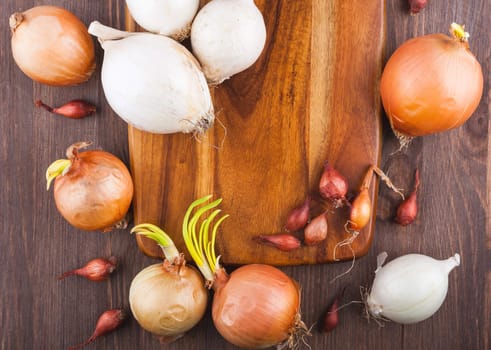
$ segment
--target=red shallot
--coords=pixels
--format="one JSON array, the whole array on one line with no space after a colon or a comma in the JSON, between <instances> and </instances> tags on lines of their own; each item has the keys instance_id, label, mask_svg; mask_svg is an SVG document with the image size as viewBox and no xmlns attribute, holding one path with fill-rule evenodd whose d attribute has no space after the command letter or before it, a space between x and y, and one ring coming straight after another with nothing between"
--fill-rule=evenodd
<instances>
[{"instance_id":1,"label":"red shallot","mask_svg":"<svg viewBox=\"0 0 491 350\"><path fill-rule=\"evenodd\" d=\"M414 15L420 12L427 4L427 0L409 0L410 12L411 15Z\"/></svg>"},{"instance_id":2,"label":"red shallot","mask_svg":"<svg viewBox=\"0 0 491 350\"><path fill-rule=\"evenodd\" d=\"M106 311L102 313L98 320L94 331L90 338L85 341L84 343L68 348L68 350L73 350L78 349L85 346L89 344L95 340L99 337L108 333L120 327L126 318L127 314L125 310L121 309L112 309Z\"/></svg>"},{"instance_id":3,"label":"red shallot","mask_svg":"<svg viewBox=\"0 0 491 350\"><path fill-rule=\"evenodd\" d=\"M324 170L319 183L319 191L322 198L332 201L337 207L341 206L346 203L346 195L348 191L348 183L345 177L335 169L326 161L324 165Z\"/></svg>"},{"instance_id":4,"label":"red shallot","mask_svg":"<svg viewBox=\"0 0 491 350\"><path fill-rule=\"evenodd\" d=\"M63 279L69 276L78 275L86 278L92 281L102 281L107 279L112 272L116 269L117 265L117 258L114 256L112 256L107 259L102 258L98 258L90 260L86 265L80 268L65 272L58 279Z\"/></svg>"},{"instance_id":5,"label":"red shallot","mask_svg":"<svg viewBox=\"0 0 491 350\"><path fill-rule=\"evenodd\" d=\"M302 242L298 238L290 234L273 234L269 235L261 235L255 238L255 240L261 243L267 244L272 246L280 250L285 251L291 251L300 248Z\"/></svg>"},{"instance_id":6,"label":"red shallot","mask_svg":"<svg viewBox=\"0 0 491 350\"><path fill-rule=\"evenodd\" d=\"M304 202L300 205L296 207L289 213L285 227L285 230L290 231L295 231L299 230L303 228L307 225L309 219L310 211L311 198L307 197Z\"/></svg>"},{"instance_id":7,"label":"red shallot","mask_svg":"<svg viewBox=\"0 0 491 350\"><path fill-rule=\"evenodd\" d=\"M328 232L328 224L326 214L322 213L314 218L306 227L304 231L304 241L307 246L315 245L326 239Z\"/></svg>"},{"instance_id":8,"label":"red shallot","mask_svg":"<svg viewBox=\"0 0 491 350\"><path fill-rule=\"evenodd\" d=\"M72 100L62 106L53 108L39 100L35 101L35 106L43 108L49 112L73 119L78 119L83 118L92 114L96 112L96 107L88 102L81 100Z\"/></svg>"},{"instance_id":9,"label":"red shallot","mask_svg":"<svg viewBox=\"0 0 491 350\"><path fill-rule=\"evenodd\" d=\"M417 192L420 184L419 175L419 171L420 170L416 169L414 177L414 185L413 190L409 197L402 201L398 207L396 217L396 222L403 226L411 224L415 219L417 215L418 211L417 196Z\"/></svg>"}]
</instances>

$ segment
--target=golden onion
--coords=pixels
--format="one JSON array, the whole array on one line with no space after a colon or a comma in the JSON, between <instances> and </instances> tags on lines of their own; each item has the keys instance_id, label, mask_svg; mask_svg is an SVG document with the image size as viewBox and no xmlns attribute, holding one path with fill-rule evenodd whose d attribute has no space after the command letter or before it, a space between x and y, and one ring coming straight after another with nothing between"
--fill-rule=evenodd
<instances>
[{"instance_id":1,"label":"golden onion","mask_svg":"<svg viewBox=\"0 0 491 350\"><path fill-rule=\"evenodd\" d=\"M467 39L468 35L461 26L454 23L451 27L452 37L442 34L432 34L414 38L407 41L394 52L388 61L383 71L380 88L383 105L395 134L402 137L411 137L427 135L452 129L460 126L467 121L476 109L480 101L483 90L483 78L481 66L470 50Z\"/></svg>"},{"instance_id":2,"label":"golden onion","mask_svg":"<svg viewBox=\"0 0 491 350\"><path fill-rule=\"evenodd\" d=\"M40 83L57 86L75 85L87 81L95 70L95 64L94 45L85 25L72 13L62 8L54 6L37 6L26 11L12 14L9 21L12 34L11 43L14 60L22 71L30 78Z\"/></svg>"}]
</instances>

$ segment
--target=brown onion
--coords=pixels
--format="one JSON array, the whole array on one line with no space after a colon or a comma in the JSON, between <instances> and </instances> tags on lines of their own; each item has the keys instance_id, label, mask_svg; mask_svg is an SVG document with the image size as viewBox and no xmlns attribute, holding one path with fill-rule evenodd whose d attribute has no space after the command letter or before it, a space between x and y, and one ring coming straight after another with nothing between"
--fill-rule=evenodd
<instances>
[{"instance_id":1,"label":"brown onion","mask_svg":"<svg viewBox=\"0 0 491 350\"><path fill-rule=\"evenodd\" d=\"M222 198L204 205L212 197L209 195L196 200L189 206L183 220L183 238L189 252L207 282L215 291L212 308L212 317L216 328L225 339L234 345L250 349L259 349L274 346L278 348L296 348L299 340L310 333L301 318L300 311L300 288L292 279L279 269L268 265L254 264L242 266L228 275L221 265L215 251L215 243L218 227L229 215L225 215L214 221L222 210L215 208L221 203ZM209 214L206 218L202 217L205 213ZM193 210L199 207L193 214Z\"/></svg>"},{"instance_id":2,"label":"brown onion","mask_svg":"<svg viewBox=\"0 0 491 350\"><path fill-rule=\"evenodd\" d=\"M483 90L483 77L480 64L470 50L467 40L468 34L464 32L463 27L453 23L451 30L453 37L442 34L432 34L419 37L408 40L393 53L383 71L380 88L383 105L395 133L401 137L412 137L426 135L444 131L458 127L466 121L476 109L480 101Z\"/></svg>"},{"instance_id":3,"label":"brown onion","mask_svg":"<svg viewBox=\"0 0 491 350\"><path fill-rule=\"evenodd\" d=\"M55 178L54 191L54 197L57 208L63 217L72 225L80 229L91 231L96 230L109 231L124 218L130 206L133 196L133 183L130 173L122 161L110 153L99 150L92 150L79 153L78 149L86 147L91 143L79 142L67 148L67 159L58 160L51 164L46 173L49 188L51 181Z\"/></svg>"},{"instance_id":4,"label":"brown onion","mask_svg":"<svg viewBox=\"0 0 491 350\"><path fill-rule=\"evenodd\" d=\"M38 6L21 13L14 13L10 18L10 26L12 33L11 43L14 60L22 71L29 77L38 82L55 86L75 85L87 81L95 70L95 64L94 45L85 25L72 13L62 8L53 6Z\"/></svg>"},{"instance_id":5,"label":"brown onion","mask_svg":"<svg viewBox=\"0 0 491 350\"><path fill-rule=\"evenodd\" d=\"M300 316L300 297L299 288L293 280L280 270L272 266L259 264L251 264L240 267L228 276L223 269L218 270L213 286L215 293L212 308L212 317L215 325L220 334L228 341L237 346L250 349L258 349L270 347L288 341L300 324L304 326Z\"/></svg>"}]
</instances>

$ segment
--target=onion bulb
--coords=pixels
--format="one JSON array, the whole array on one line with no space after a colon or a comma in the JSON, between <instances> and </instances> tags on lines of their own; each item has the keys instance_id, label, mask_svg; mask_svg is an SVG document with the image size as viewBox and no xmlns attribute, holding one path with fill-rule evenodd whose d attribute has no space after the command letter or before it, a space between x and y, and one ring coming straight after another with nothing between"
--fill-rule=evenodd
<instances>
[{"instance_id":1,"label":"onion bulb","mask_svg":"<svg viewBox=\"0 0 491 350\"><path fill-rule=\"evenodd\" d=\"M67 159L61 159L54 162L49 166L46 173L47 185L48 190L54 178L54 197L57 209L70 224L80 229L89 231L98 230L109 231L114 228L126 227L125 216L130 206L133 196L133 184L131 176L124 163L115 156L107 152L99 150L94 150L79 152L79 149L87 147L91 143L85 142L81 142L71 145L67 150Z\"/></svg>"},{"instance_id":2,"label":"onion bulb","mask_svg":"<svg viewBox=\"0 0 491 350\"><path fill-rule=\"evenodd\" d=\"M160 134L197 132L202 134L213 124L214 116L212 101L206 79L200 69L198 63L184 46L165 36L148 33L133 33L116 30L93 21L89 27L89 32L98 37L104 51L104 57L101 76L103 89L108 103L117 114L128 123L138 129L152 133Z\"/></svg>"},{"instance_id":3,"label":"onion bulb","mask_svg":"<svg viewBox=\"0 0 491 350\"><path fill-rule=\"evenodd\" d=\"M445 260L437 260L421 254L408 254L397 258L382 267L387 255L384 251L378 257L378 266L375 278L369 294L366 299L366 305L370 315L376 318L386 318L402 324L408 324L420 322L430 317L439 309L446 297L448 288L448 273L461 263L459 253Z\"/></svg>"},{"instance_id":4,"label":"onion bulb","mask_svg":"<svg viewBox=\"0 0 491 350\"><path fill-rule=\"evenodd\" d=\"M165 258L164 262L146 267L135 276L131 284L129 294L130 307L134 317L142 328L158 337L161 342L171 342L181 337L201 320L205 312L208 299L208 292L204 285L203 279L198 271L191 266L185 264L184 256L179 253L169 236L157 226L150 224L142 224L134 227L131 231L143 235L156 241L163 250Z\"/></svg>"},{"instance_id":5,"label":"onion bulb","mask_svg":"<svg viewBox=\"0 0 491 350\"><path fill-rule=\"evenodd\" d=\"M205 213L215 208L221 203L221 199L202 205L212 197L207 196L192 202L185 215L183 225L183 232L184 240L190 254L210 286L215 292L212 307L212 316L214 324L220 334L229 342L237 346L250 349L259 349L274 346L294 348L297 344L300 337L311 334L301 319L300 310L300 288L292 279L280 270L272 266L260 264L253 264L240 267L228 275L214 252L215 242L218 227L228 215L223 216L216 221L210 231L211 224L220 212L217 208L205 219L202 218ZM191 213L197 206L201 206L191 217Z\"/></svg>"},{"instance_id":6,"label":"onion bulb","mask_svg":"<svg viewBox=\"0 0 491 350\"><path fill-rule=\"evenodd\" d=\"M411 39L406 42L395 51L388 61L383 71L380 88L383 105L394 132L402 139L431 134L448 130L461 126L475 111L480 101L483 90L483 77L480 64L470 50L467 39L468 35L461 26L454 23L451 28L452 37L442 34L431 34Z\"/></svg>"},{"instance_id":7,"label":"onion bulb","mask_svg":"<svg viewBox=\"0 0 491 350\"><path fill-rule=\"evenodd\" d=\"M12 14L9 21L12 34L11 44L14 60L22 71L30 78L40 83L56 86L74 85L87 81L95 70L95 64L94 45L85 25L72 13L62 8L53 6L38 6L21 13Z\"/></svg>"},{"instance_id":8,"label":"onion bulb","mask_svg":"<svg viewBox=\"0 0 491 350\"><path fill-rule=\"evenodd\" d=\"M192 25L191 32L191 43L193 52L198 59L209 82L213 84L218 84L232 76L252 66L260 56L266 41L266 29L263 16L252 0L212 0L199 11Z\"/></svg>"},{"instance_id":9,"label":"onion bulb","mask_svg":"<svg viewBox=\"0 0 491 350\"><path fill-rule=\"evenodd\" d=\"M199 0L126 0L126 4L131 15L138 24L147 31L171 37L179 41L184 39L189 35L192 21L198 10L199 4Z\"/></svg>"}]
</instances>

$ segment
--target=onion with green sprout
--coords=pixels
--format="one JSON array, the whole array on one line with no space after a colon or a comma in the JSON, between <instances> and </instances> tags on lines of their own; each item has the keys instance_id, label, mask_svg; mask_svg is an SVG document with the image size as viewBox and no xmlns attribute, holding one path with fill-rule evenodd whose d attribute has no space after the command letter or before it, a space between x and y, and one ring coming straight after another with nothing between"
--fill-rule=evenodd
<instances>
[{"instance_id":1,"label":"onion with green sprout","mask_svg":"<svg viewBox=\"0 0 491 350\"><path fill-rule=\"evenodd\" d=\"M160 228L152 224L141 224L134 227L131 232L145 236L155 241L161 247L165 257L164 262L148 266L137 274L132 281L129 293L130 307L134 317L142 328L158 337L162 343L171 342L181 337L201 320L206 309L208 298L208 292L204 285L203 279L199 273L194 267L187 265L183 254L178 251L171 238Z\"/></svg>"},{"instance_id":2,"label":"onion with green sprout","mask_svg":"<svg viewBox=\"0 0 491 350\"><path fill-rule=\"evenodd\" d=\"M209 195L196 200L189 206L183 221L183 235L186 246L197 266L207 281L207 285L215 291L212 306L212 318L215 326L220 334L229 342L237 346L250 349L259 349L274 346L285 348L294 348L302 337L311 334L301 319L300 308L300 286L282 271L269 265L259 264L253 264L241 266L229 275L220 264L220 257L216 255L215 246L218 228L228 215L219 216L221 210L216 208L223 200L220 199L207 203L213 196Z\"/></svg>"}]
</instances>

